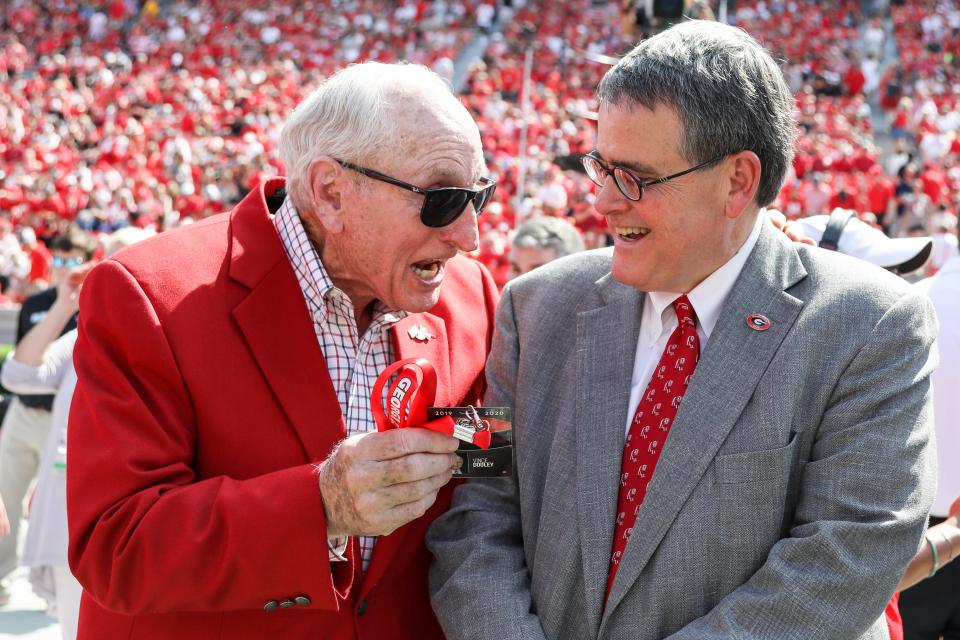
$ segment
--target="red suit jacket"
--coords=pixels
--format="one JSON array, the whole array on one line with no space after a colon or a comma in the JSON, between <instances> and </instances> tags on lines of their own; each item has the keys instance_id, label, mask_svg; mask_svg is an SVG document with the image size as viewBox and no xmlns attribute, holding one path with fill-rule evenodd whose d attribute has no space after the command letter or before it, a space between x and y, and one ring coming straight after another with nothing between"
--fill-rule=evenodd
<instances>
[{"instance_id":1,"label":"red suit jacket","mask_svg":"<svg viewBox=\"0 0 960 640\"><path fill-rule=\"evenodd\" d=\"M163 234L117 254L94 269L82 289L80 333L75 352L78 381L69 427L68 501L71 569L85 588L80 617L80 639L189 639L302 638L369 639L443 638L429 605L427 585L428 554L422 542L426 528L448 506L452 490L448 485L425 516L378 540L368 571L360 576L357 547L348 549L349 562L330 563L316 466L345 435L345 425L304 298L269 216L267 198L283 181L272 180L246 197L232 212ZM449 261L439 303L429 313L411 314L392 329L395 358L426 357L438 368L438 406L479 402L484 389L483 367L491 339L497 292L490 276L478 263L459 257ZM416 342L407 331L418 323L436 338ZM265 611L268 602L286 604Z\"/></svg>"}]
</instances>

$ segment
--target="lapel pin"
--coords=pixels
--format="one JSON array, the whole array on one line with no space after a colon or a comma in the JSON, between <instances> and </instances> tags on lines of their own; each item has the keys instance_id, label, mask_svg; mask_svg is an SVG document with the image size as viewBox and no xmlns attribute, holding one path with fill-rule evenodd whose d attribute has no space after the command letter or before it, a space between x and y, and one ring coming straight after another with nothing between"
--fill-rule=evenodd
<instances>
[{"instance_id":1,"label":"lapel pin","mask_svg":"<svg viewBox=\"0 0 960 640\"><path fill-rule=\"evenodd\" d=\"M416 341L425 342L436 337L428 332L426 328L420 325L414 324L408 330L408 334L410 338Z\"/></svg>"},{"instance_id":2,"label":"lapel pin","mask_svg":"<svg viewBox=\"0 0 960 640\"><path fill-rule=\"evenodd\" d=\"M761 314L751 314L746 318L747 325L752 329L758 331L765 331L770 328L771 324L770 320L765 316Z\"/></svg>"}]
</instances>

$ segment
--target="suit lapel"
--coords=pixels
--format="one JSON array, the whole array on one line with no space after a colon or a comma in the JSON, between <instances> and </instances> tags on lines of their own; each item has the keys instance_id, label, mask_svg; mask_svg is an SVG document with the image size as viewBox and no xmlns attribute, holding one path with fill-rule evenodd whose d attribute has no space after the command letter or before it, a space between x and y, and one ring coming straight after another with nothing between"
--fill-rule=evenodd
<instances>
[{"instance_id":1,"label":"suit lapel","mask_svg":"<svg viewBox=\"0 0 960 640\"><path fill-rule=\"evenodd\" d=\"M449 349L444 319L429 313L409 314L409 315L395 324L391 330L395 357L396 360L411 358L425 358L433 365L437 373L437 395L434 406L446 406L457 400L449 396L450 388ZM364 576L359 597L363 598L375 587L397 553L406 544L405 540L414 527L407 525L386 536L380 536L377 540L368 570ZM419 541L409 543L415 548L423 543ZM424 333L415 329L422 328Z\"/></svg>"},{"instance_id":2,"label":"suit lapel","mask_svg":"<svg viewBox=\"0 0 960 640\"><path fill-rule=\"evenodd\" d=\"M274 227L266 213L267 209L264 193L272 190L273 181L252 192L237 208L231 218L231 253L230 276L250 289L250 294L234 308L233 314L261 371L302 442L307 458L316 462L324 459L336 442L346 436L345 426L336 395L301 291Z\"/></svg>"},{"instance_id":3,"label":"suit lapel","mask_svg":"<svg viewBox=\"0 0 960 640\"><path fill-rule=\"evenodd\" d=\"M766 224L723 308L679 410L634 527L634 531L615 580L604 615L606 620L637 579L736 422L787 333L792 327L802 307L802 302L784 291L807 275L798 257L787 239ZM766 331L751 330L746 319L753 313L764 314L771 322Z\"/></svg>"},{"instance_id":4,"label":"suit lapel","mask_svg":"<svg viewBox=\"0 0 960 640\"><path fill-rule=\"evenodd\" d=\"M577 355L576 433L577 443L577 497L585 591L586 612L590 629L598 630L609 563L619 481L619 464L624 441L631 382L638 336L643 293L616 282L609 273L598 281L594 297L577 316Z\"/></svg>"}]
</instances>

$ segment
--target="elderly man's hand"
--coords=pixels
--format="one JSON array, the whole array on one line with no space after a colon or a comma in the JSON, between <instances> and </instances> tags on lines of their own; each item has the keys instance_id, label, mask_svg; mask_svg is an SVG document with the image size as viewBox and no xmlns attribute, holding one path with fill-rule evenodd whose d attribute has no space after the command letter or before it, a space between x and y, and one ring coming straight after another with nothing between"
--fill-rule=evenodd
<instances>
[{"instance_id":1,"label":"elderly man's hand","mask_svg":"<svg viewBox=\"0 0 960 640\"><path fill-rule=\"evenodd\" d=\"M452 471L460 465L460 459L454 453L459 442L451 437L424 429L406 428L357 435L344 440L320 468L319 483L324 505L328 537L350 535L385 535L424 514L434 502L438 491L451 479Z\"/></svg>"},{"instance_id":2,"label":"elderly man's hand","mask_svg":"<svg viewBox=\"0 0 960 640\"><path fill-rule=\"evenodd\" d=\"M775 228L785 233L792 241L813 246L816 244L813 239L809 238L806 234L795 225L788 221L785 215L781 212L775 209L767 209L767 214L769 219Z\"/></svg>"}]
</instances>

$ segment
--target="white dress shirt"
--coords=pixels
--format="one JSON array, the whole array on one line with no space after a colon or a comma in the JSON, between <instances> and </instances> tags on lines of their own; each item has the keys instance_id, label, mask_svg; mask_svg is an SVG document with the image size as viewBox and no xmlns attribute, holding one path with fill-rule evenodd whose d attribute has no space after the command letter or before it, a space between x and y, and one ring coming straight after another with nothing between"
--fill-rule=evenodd
<instances>
[{"instance_id":1,"label":"white dress shirt","mask_svg":"<svg viewBox=\"0 0 960 640\"><path fill-rule=\"evenodd\" d=\"M679 322L671 304L683 294L672 292L655 292L648 292L643 305L632 379L626 432L628 432L638 405L666 346L668 339ZM687 294L689 300L697 317L697 331L702 353L717 322L722 308L759 236L761 229L767 218L765 210L761 210L747 239L736 254Z\"/></svg>"},{"instance_id":2,"label":"white dress shirt","mask_svg":"<svg viewBox=\"0 0 960 640\"><path fill-rule=\"evenodd\" d=\"M937 346L939 354L939 365L932 375L934 415L938 454L938 479L937 496L931 511L933 516L946 517L949 506L960 493L960 465L956 463L960 448L960 367L960 257L954 257L947 261L935 276L921 281L914 286L928 295L933 303L938 317L939 327Z\"/></svg>"}]
</instances>

